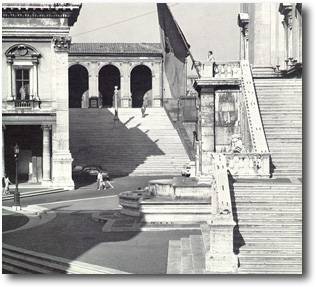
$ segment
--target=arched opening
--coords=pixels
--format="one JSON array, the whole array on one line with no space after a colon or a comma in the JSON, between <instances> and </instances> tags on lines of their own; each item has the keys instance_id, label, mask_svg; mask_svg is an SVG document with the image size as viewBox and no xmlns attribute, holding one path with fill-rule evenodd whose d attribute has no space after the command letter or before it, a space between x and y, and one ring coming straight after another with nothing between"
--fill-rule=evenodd
<instances>
[{"instance_id":1,"label":"arched opening","mask_svg":"<svg viewBox=\"0 0 316 287\"><path fill-rule=\"evenodd\" d=\"M89 86L88 79L88 73L87 69L83 66L79 64L78 64L71 66L68 71L69 77L69 108L76 108L87 107L87 103L82 103L84 102L82 98L84 93L88 90Z\"/></svg>"},{"instance_id":2,"label":"arched opening","mask_svg":"<svg viewBox=\"0 0 316 287\"><path fill-rule=\"evenodd\" d=\"M149 107L151 105L152 97L151 93L152 87L152 75L151 71L147 66L143 65L139 65L135 67L134 67L132 71L131 72L131 85L132 103L132 107L141 107L143 103L143 98L145 94L147 94L149 103L148 102Z\"/></svg>"},{"instance_id":3,"label":"arched opening","mask_svg":"<svg viewBox=\"0 0 316 287\"><path fill-rule=\"evenodd\" d=\"M102 106L105 107L112 107L113 103L114 87L117 86L119 91L120 89L120 72L118 68L113 65L107 65L103 67L102 67L100 71L99 72L99 92L101 93L102 97Z\"/></svg>"}]
</instances>

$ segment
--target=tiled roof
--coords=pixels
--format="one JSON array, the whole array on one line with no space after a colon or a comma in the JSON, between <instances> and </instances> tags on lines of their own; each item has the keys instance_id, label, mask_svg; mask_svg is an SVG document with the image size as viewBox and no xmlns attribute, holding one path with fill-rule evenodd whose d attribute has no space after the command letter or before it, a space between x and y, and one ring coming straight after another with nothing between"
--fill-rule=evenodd
<instances>
[{"instance_id":1,"label":"tiled roof","mask_svg":"<svg viewBox=\"0 0 316 287\"><path fill-rule=\"evenodd\" d=\"M160 43L71 43L70 54L105 54L109 55L113 54L118 55L116 54L121 54L150 55L161 55L162 52Z\"/></svg>"}]
</instances>

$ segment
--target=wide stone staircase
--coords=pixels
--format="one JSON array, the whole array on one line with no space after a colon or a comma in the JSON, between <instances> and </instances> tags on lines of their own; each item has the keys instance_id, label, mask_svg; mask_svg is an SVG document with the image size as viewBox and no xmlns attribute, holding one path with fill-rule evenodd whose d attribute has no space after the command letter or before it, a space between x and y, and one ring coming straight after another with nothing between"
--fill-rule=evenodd
<instances>
[{"instance_id":1,"label":"wide stone staircase","mask_svg":"<svg viewBox=\"0 0 316 287\"><path fill-rule=\"evenodd\" d=\"M184 164L189 163L189 158L182 144L179 136L169 119L164 108L148 108L144 119L141 114L141 110L136 108L119 108L119 121L114 121L114 109L70 109L70 149L74 160L73 165L78 165L82 166L91 165L97 165L101 166L113 175L179 175Z\"/></svg>"},{"instance_id":2,"label":"wide stone staircase","mask_svg":"<svg viewBox=\"0 0 316 287\"><path fill-rule=\"evenodd\" d=\"M234 245L235 251L238 255L240 265L239 269L239 273L259 274L260 273L288 274L293 273L300 274L302 271L302 185L297 183L285 182L280 181L272 182L240 182L234 183L232 201L234 218L237 223L237 228L234 235Z\"/></svg>"},{"instance_id":3,"label":"wide stone staircase","mask_svg":"<svg viewBox=\"0 0 316 287\"><path fill-rule=\"evenodd\" d=\"M302 177L302 79L254 79L255 86L261 115L266 136L274 167L273 177L286 177L290 176L297 177Z\"/></svg>"},{"instance_id":4,"label":"wide stone staircase","mask_svg":"<svg viewBox=\"0 0 316 287\"><path fill-rule=\"evenodd\" d=\"M238 257L239 266L238 271L239 274L302 274L302 205L301 184L294 184L289 181L276 181L270 180L265 182L261 181L254 182L250 181L238 182L234 183L231 188L232 192L232 203L234 220L237 224L234 230L234 252ZM208 250L210 242L210 228L206 223L201 225L201 235L194 235L178 240L169 241L167 274L201 274L205 273L205 255Z\"/></svg>"}]
</instances>

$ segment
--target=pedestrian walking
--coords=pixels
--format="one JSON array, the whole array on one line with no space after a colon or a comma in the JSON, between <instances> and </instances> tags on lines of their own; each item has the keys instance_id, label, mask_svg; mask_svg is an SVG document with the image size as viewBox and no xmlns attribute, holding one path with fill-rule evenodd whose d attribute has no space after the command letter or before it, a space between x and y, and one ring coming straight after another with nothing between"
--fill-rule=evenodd
<instances>
[{"instance_id":1,"label":"pedestrian walking","mask_svg":"<svg viewBox=\"0 0 316 287\"><path fill-rule=\"evenodd\" d=\"M114 187L111 183L108 174L104 174L102 175L103 189L111 188L112 190Z\"/></svg>"},{"instance_id":2,"label":"pedestrian walking","mask_svg":"<svg viewBox=\"0 0 316 287\"><path fill-rule=\"evenodd\" d=\"M12 184L7 175L3 175L5 176L2 178L3 194L3 195L7 195L10 194L10 190L9 185Z\"/></svg>"},{"instance_id":3,"label":"pedestrian walking","mask_svg":"<svg viewBox=\"0 0 316 287\"><path fill-rule=\"evenodd\" d=\"M146 92L143 98L143 102L141 110L143 119L145 117L145 113L148 105L148 99L149 101L148 96L148 95Z\"/></svg>"},{"instance_id":4,"label":"pedestrian walking","mask_svg":"<svg viewBox=\"0 0 316 287\"><path fill-rule=\"evenodd\" d=\"M103 186L103 181L102 172L100 171L98 171L97 178L97 190L101 190L101 189Z\"/></svg>"}]
</instances>

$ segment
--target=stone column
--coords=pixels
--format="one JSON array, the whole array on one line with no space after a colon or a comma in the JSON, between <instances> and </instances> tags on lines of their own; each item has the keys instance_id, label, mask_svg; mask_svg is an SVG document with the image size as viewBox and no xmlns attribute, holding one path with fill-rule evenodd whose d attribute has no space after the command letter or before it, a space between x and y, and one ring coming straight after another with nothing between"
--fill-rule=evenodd
<instances>
[{"instance_id":1,"label":"stone column","mask_svg":"<svg viewBox=\"0 0 316 287\"><path fill-rule=\"evenodd\" d=\"M42 158L43 162L42 169L43 167L43 176L42 180L44 183L51 180L51 164L50 145L50 131L51 127L47 125L43 125L42 127L43 133L43 154Z\"/></svg>"},{"instance_id":2,"label":"stone column","mask_svg":"<svg viewBox=\"0 0 316 287\"><path fill-rule=\"evenodd\" d=\"M154 63L154 65L152 71L152 107L161 107L162 103L162 98L161 93L162 95L162 91L160 88L161 80L160 76L161 77L160 71L161 71L160 67L158 63Z\"/></svg>"},{"instance_id":3,"label":"stone column","mask_svg":"<svg viewBox=\"0 0 316 287\"><path fill-rule=\"evenodd\" d=\"M5 127L6 129L5 125L2 125L2 176L4 176L5 172Z\"/></svg>"},{"instance_id":4,"label":"stone column","mask_svg":"<svg viewBox=\"0 0 316 287\"><path fill-rule=\"evenodd\" d=\"M69 148L69 119L68 96L68 52L70 45L70 37L54 37L53 42L54 48L54 52L52 55L52 75L55 100L56 100L56 122L53 126L53 131L52 135L53 139L52 170L52 179L54 187L60 187L66 189L74 189L74 183L72 179L72 159Z\"/></svg>"},{"instance_id":5,"label":"stone column","mask_svg":"<svg viewBox=\"0 0 316 287\"><path fill-rule=\"evenodd\" d=\"M279 13L280 11L281 15L284 15L283 26L284 26L286 46L286 57L288 57L284 60L288 63L286 64L292 64L290 63L293 59L292 42L292 5L290 4L285 4L281 3L279 9Z\"/></svg>"},{"instance_id":6,"label":"stone column","mask_svg":"<svg viewBox=\"0 0 316 287\"><path fill-rule=\"evenodd\" d=\"M91 62L89 65L88 74L89 72L89 98L94 97L98 97L99 95L99 87L98 78L98 66L97 62Z\"/></svg>"},{"instance_id":7,"label":"stone column","mask_svg":"<svg viewBox=\"0 0 316 287\"><path fill-rule=\"evenodd\" d=\"M130 74L129 67L129 63L124 63L121 70L121 106L122 108L126 108L130 107L131 103L130 81Z\"/></svg>"},{"instance_id":8,"label":"stone column","mask_svg":"<svg viewBox=\"0 0 316 287\"><path fill-rule=\"evenodd\" d=\"M37 59L32 59L33 65L33 95L36 100L38 97L38 59L36 58Z\"/></svg>"},{"instance_id":9,"label":"stone column","mask_svg":"<svg viewBox=\"0 0 316 287\"><path fill-rule=\"evenodd\" d=\"M8 76L7 74L8 79L6 80L8 80L7 85L8 85L7 90L7 94L6 96L7 100L12 100L13 93L12 88L12 66L13 62L12 58L8 58L7 62L8 66L7 65L8 71Z\"/></svg>"},{"instance_id":10,"label":"stone column","mask_svg":"<svg viewBox=\"0 0 316 287\"><path fill-rule=\"evenodd\" d=\"M238 18L238 24L241 29L242 46L241 50L242 49L241 53L242 59L248 60L249 56L249 47L248 49L249 41L248 29L249 23L249 17L248 13L239 13Z\"/></svg>"},{"instance_id":11,"label":"stone column","mask_svg":"<svg viewBox=\"0 0 316 287\"><path fill-rule=\"evenodd\" d=\"M236 224L234 222L231 214L223 214L219 215L215 215L208 223L210 226L210 235L209 250L206 254L205 258L205 262L206 272L215 273L236 273L238 266L238 260L236 256L233 251L233 231Z\"/></svg>"}]
</instances>

